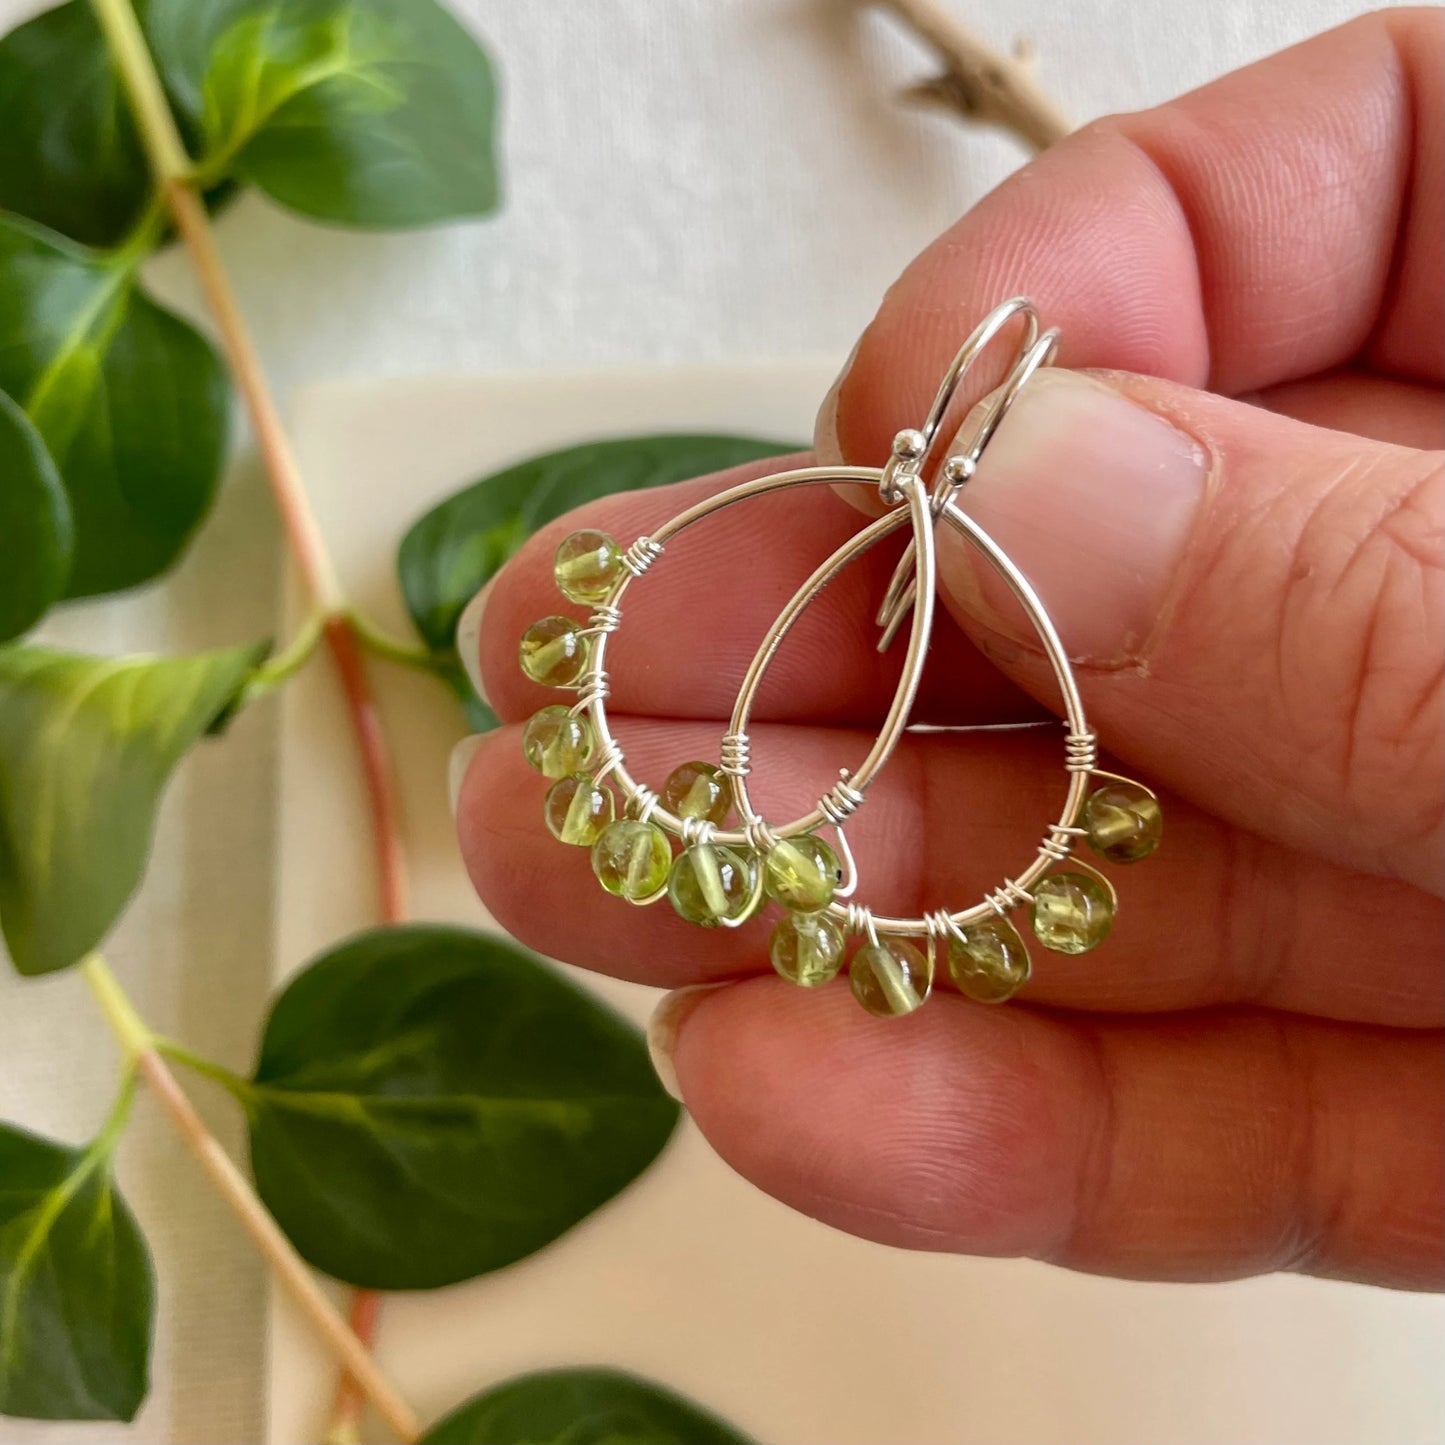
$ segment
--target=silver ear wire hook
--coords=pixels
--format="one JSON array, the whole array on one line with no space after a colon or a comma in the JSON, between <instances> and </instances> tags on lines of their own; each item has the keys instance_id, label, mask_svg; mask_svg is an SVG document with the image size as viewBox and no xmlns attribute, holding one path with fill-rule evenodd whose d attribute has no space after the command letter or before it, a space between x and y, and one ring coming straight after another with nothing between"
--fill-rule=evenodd
<instances>
[{"instance_id":1,"label":"silver ear wire hook","mask_svg":"<svg viewBox=\"0 0 1445 1445\"><path fill-rule=\"evenodd\" d=\"M1025 333L1018 352L1021 356L1033 348L1040 332L1037 311L1028 297L1016 296L1000 304L983 319L961 346L942 379L921 432L930 451L940 428L964 378L990 344L1015 317L1023 317Z\"/></svg>"},{"instance_id":2,"label":"silver ear wire hook","mask_svg":"<svg viewBox=\"0 0 1445 1445\"><path fill-rule=\"evenodd\" d=\"M1004 381L988 401L966 451L949 456L939 469L932 495L932 508L936 518L974 473L984 451L1025 384L1041 366L1051 364L1056 353L1059 332L1053 328L1039 335L1037 317L1031 303L1023 298L1015 298L999 307L977 328L957 354L937 394L923 433L930 453L939 428L967 372L1008 322L1022 315L1026 332ZM877 651L886 653L915 599L911 542L900 558L876 618L881 631Z\"/></svg>"}]
</instances>

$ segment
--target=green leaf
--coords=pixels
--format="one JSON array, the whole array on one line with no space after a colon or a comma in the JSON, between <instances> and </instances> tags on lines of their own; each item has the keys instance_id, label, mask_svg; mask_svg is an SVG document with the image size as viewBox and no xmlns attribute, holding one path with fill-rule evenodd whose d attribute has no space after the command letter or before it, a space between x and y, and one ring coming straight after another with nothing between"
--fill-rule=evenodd
<instances>
[{"instance_id":1,"label":"green leaf","mask_svg":"<svg viewBox=\"0 0 1445 1445\"><path fill-rule=\"evenodd\" d=\"M71 1148L0 1123L0 1414L52 1420L131 1420L147 1393L154 1287L147 1247L132 1215L114 1189L110 1173L110 1142L103 1137L87 1149Z\"/></svg>"},{"instance_id":2,"label":"green leaf","mask_svg":"<svg viewBox=\"0 0 1445 1445\"><path fill-rule=\"evenodd\" d=\"M422 1438L421 1445L749 1445L749 1438L716 1416L662 1386L616 1370L597 1368L576 1368L545 1371L518 1377L477 1395L433 1427Z\"/></svg>"},{"instance_id":3,"label":"green leaf","mask_svg":"<svg viewBox=\"0 0 1445 1445\"><path fill-rule=\"evenodd\" d=\"M226 379L211 346L193 329L146 298L135 286L133 269L14 217L0 217L0 387L24 408L51 452L69 498L74 526L74 561L66 595L83 596L128 587L152 578L174 561L212 501L224 453L229 411Z\"/></svg>"},{"instance_id":4,"label":"green leaf","mask_svg":"<svg viewBox=\"0 0 1445 1445\"><path fill-rule=\"evenodd\" d=\"M412 925L365 932L320 956L286 988L269 1016L253 1081L240 1088L249 1115L252 1163L259 1194L298 1249L317 1268L353 1284L388 1289L428 1288L453 1283L505 1266L540 1249L615 1195L657 1157L677 1120L678 1108L659 1086L638 1031L535 957L497 938L447 925Z\"/></svg>"},{"instance_id":5,"label":"green leaf","mask_svg":"<svg viewBox=\"0 0 1445 1445\"><path fill-rule=\"evenodd\" d=\"M483 478L461 490L420 518L405 535L398 553L399 580L406 605L422 637L435 652L455 654L455 631L460 614L472 597L537 529L580 505L608 494L669 484L799 449L797 444L727 435L662 434L589 442L540 455ZM497 724L494 715L475 711L475 695L458 662L450 678L477 731Z\"/></svg>"},{"instance_id":6,"label":"green leaf","mask_svg":"<svg viewBox=\"0 0 1445 1445\"><path fill-rule=\"evenodd\" d=\"M399 228L485 214L498 204L498 179L494 148L496 85L487 57L470 34L433 0L148 0L145 28L173 96L201 139L201 169L210 179L225 174L255 184L283 205L319 220L362 227Z\"/></svg>"},{"instance_id":7,"label":"green leaf","mask_svg":"<svg viewBox=\"0 0 1445 1445\"><path fill-rule=\"evenodd\" d=\"M124 94L90 5L84 0L70 0L9 32L0 43L0 208L13 211L86 244L103 247L117 245L140 220L153 188Z\"/></svg>"},{"instance_id":8,"label":"green leaf","mask_svg":"<svg viewBox=\"0 0 1445 1445\"><path fill-rule=\"evenodd\" d=\"M238 646L184 657L105 659L15 643L0 646L0 924L14 965L23 974L41 974L73 965L100 944L142 877L160 795L172 769L189 747L224 713L267 649L265 645Z\"/></svg>"},{"instance_id":9,"label":"green leaf","mask_svg":"<svg viewBox=\"0 0 1445 1445\"><path fill-rule=\"evenodd\" d=\"M23 412L6 394L0 391L0 538L4 538L6 565L0 573L0 642L26 632L63 593L71 562L72 531L69 506L58 474L41 438Z\"/></svg>"}]
</instances>

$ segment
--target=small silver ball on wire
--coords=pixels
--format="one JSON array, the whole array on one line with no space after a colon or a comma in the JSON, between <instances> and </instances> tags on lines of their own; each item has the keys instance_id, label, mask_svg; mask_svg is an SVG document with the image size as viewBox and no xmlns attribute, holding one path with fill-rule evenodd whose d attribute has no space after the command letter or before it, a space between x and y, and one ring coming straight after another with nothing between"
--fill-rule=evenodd
<instances>
[{"instance_id":1,"label":"small silver ball on wire","mask_svg":"<svg viewBox=\"0 0 1445 1445\"><path fill-rule=\"evenodd\" d=\"M928 440L921 431L913 428L905 428L897 433L892 444L892 453L895 458L906 462L917 461L925 455L928 447Z\"/></svg>"}]
</instances>

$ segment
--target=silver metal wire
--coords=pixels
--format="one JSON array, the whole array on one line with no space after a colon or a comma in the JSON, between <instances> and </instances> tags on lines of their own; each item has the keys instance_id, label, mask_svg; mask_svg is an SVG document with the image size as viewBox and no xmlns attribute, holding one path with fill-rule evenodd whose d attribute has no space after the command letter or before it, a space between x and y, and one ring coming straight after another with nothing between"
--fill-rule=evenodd
<instances>
[{"instance_id":1,"label":"silver metal wire","mask_svg":"<svg viewBox=\"0 0 1445 1445\"><path fill-rule=\"evenodd\" d=\"M663 547L652 538L640 537L623 554L622 562L634 577L640 577L662 553Z\"/></svg>"},{"instance_id":2,"label":"silver metal wire","mask_svg":"<svg viewBox=\"0 0 1445 1445\"><path fill-rule=\"evenodd\" d=\"M603 635L617 630L621 620L620 611L613 605L605 603L597 606L590 619L588 627L577 634L582 637Z\"/></svg>"},{"instance_id":3,"label":"silver metal wire","mask_svg":"<svg viewBox=\"0 0 1445 1445\"><path fill-rule=\"evenodd\" d=\"M752 480L700 501L624 551L625 572L591 619L592 655L573 712L587 711L596 733L601 774L610 774L632 815L655 823L688 846L703 842L748 847L763 854L780 840L832 825L837 835L846 881L824 913L855 934L927 937L931 946L961 937L967 925L1032 901L1032 886L1061 860L1071 856L1091 774L1097 773L1097 748L1063 644L1035 589L987 533L956 505L956 495L972 476L984 450L1025 384L1056 352L1057 332L1041 332L1034 308L1025 298L1014 298L990 313L968 338L945 374L922 429L900 431L884 468L811 467ZM1058 819L1048 827L1030 863L970 907L954 913L937 907L916 918L882 917L850 898L859 874L842 826L865 804L868 788L888 762L906 731L919 689L934 616L938 526L949 526L997 572L1029 618L1056 678L1064 711L1066 792ZM720 750L721 773L727 780L739 826L731 829L673 815L651 790L633 778L608 723L606 655L610 637L622 623L624 595L681 532L730 506L789 488L843 482L872 483L890 510L852 535L813 571L770 625L743 678ZM819 594L848 565L904 527L910 537L878 614L884 647L912 614L907 650L891 704L867 755L852 772L846 769L810 812L781 825L769 824L753 805L748 783L752 765L748 722L762 682L785 637ZM986 400L960 451L941 465L930 489L923 476L961 382L991 343L1016 319L1023 334L1003 381Z\"/></svg>"},{"instance_id":4,"label":"silver metal wire","mask_svg":"<svg viewBox=\"0 0 1445 1445\"><path fill-rule=\"evenodd\" d=\"M750 739L746 733L730 732L723 736L720 746L720 770L724 775L745 776L750 770Z\"/></svg>"},{"instance_id":5,"label":"silver metal wire","mask_svg":"<svg viewBox=\"0 0 1445 1445\"><path fill-rule=\"evenodd\" d=\"M1056 354L1059 334L1054 328L1039 335L1037 314L1026 298L1014 298L988 315L965 344L933 403L937 419L924 433L931 442L965 375L1009 322L1017 316L1024 321L1024 340L1002 383L982 405L977 422L964 450L950 456L940 468L929 505L938 518L961 487L972 477L988 443L1025 384L1041 366L1050 364ZM914 575L912 542L899 560L876 619L882 630L877 646L880 652L888 650L918 591Z\"/></svg>"}]
</instances>

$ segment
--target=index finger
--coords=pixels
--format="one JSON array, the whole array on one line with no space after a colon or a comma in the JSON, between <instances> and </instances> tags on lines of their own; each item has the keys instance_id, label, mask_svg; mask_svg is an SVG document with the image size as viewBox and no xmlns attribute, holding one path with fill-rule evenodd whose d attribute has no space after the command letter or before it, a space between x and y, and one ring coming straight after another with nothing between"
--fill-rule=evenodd
<instances>
[{"instance_id":1,"label":"index finger","mask_svg":"<svg viewBox=\"0 0 1445 1445\"><path fill-rule=\"evenodd\" d=\"M1060 143L1007 180L916 259L890 291L820 424L819 450L865 464L884 458L900 419L923 414L960 337L1004 297L1029 294L1047 324L1062 328L1061 365L1128 370L1235 395L1360 360L1376 369L1438 382L1445 373L1445 304L1442 300L1442 150L1441 13L1402 9L1366 16L1155 109L1098 121Z\"/></svg>"}]
</instances>

